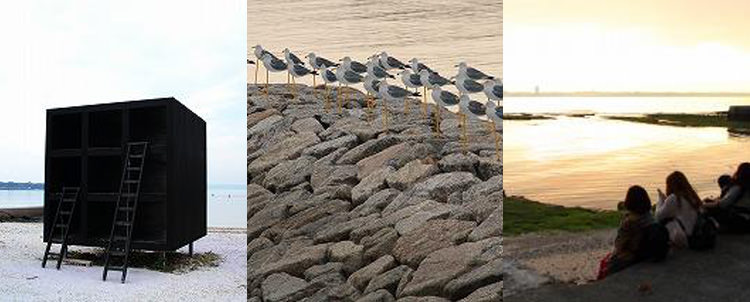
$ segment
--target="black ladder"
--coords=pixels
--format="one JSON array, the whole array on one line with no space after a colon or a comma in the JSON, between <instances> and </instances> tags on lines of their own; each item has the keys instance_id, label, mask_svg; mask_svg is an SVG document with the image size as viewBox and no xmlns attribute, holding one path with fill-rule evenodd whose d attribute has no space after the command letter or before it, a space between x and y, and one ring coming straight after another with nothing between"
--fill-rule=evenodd
<instances>
[{"instance_id":1,"label":"black ladder","mask_svg":"<svg viewBox=\"0 0 750 302\"><path fill-rule=\"evenodd\" d=\"M73 215L77 202L80 187L63 187L62 192L54 219L49 232L48 242L43 256L42 267L44 268L49 257L53 256L57 258L57 263L56 267L59 271L62 261L67 254L68 248L67 242L69 230ZM50 253L52 243L61 244L60 253ZM56 230L60 230L60 237L55 237Z\"/></svg>"},{"instance_id":2,"label":"black ladder","mask_svg":"<svg viewBox=\"0 0 750 302\"><path fill-rule=\"evenodd\" d=\"M147 142L131 142L127 144L127 152L124 160L120 191L115 208L112 228L105 255L105 259L103 275L103 280L106 281L108 270L120 271L122 273L121 282L124 283L127 275L128 263L128 259L131 249L131 243L134 220L139 196L141 183L148 144ZM118 258L120 261L113 261L113 258Z\"/></svg>"}]
</instances>

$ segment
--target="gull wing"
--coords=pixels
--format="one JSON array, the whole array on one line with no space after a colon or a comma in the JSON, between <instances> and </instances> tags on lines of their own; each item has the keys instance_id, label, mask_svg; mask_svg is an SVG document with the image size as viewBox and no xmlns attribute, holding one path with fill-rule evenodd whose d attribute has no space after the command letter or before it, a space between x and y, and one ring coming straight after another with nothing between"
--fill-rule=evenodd
<instances>
[{"instance_id":1,"label":"gull wing","mask_svg":"<svg viewBox=\"0 0 750 302\"><path fill-rule=\"evenodd\" d=\"M486 114L486 107L483 103L475 101L469 101L468 106L469 111L474 114L478 116L481 116Z\"/></svg>"},{"instance_id":2,"label":"gull wing","mask_svg":"<svg viewBox=\"0 0 750 302\"><path fill-rule=\"evenodd\" d=\"M458 96L448 91L442 91L440 96L442 102L449 106L454 106L458 104L459 104L460 100Z\"/></svg>"}]
</instances>

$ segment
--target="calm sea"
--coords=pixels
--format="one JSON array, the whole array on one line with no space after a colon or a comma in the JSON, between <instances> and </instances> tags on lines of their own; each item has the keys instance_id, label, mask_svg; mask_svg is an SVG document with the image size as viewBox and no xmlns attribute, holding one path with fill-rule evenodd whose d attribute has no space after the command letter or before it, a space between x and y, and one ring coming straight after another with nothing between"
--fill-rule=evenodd
<instances>
[{"instance_id":1,"label":"calm sea","mask_svg":"<svg viewBox=\"0 0 750 302\"><path fill-rule=\"evenodd\" d=\"M447 77L455 75L457 70L454 66L461 61L493 75L502 76L502 0L490 0L449 1L445 0L427 1L399 1L393 0L371 1L349 0L319 0L303 1L291 0L265 1L249 0L248 5L248 48L258 44L280 57L283 49L287 47L305 61L304 55L311 52L335 61L345 56L349 56L364 63L368 57L377 52L385 51L405 62L414 57ZM271 74L271 82L286 82L286 74ZM248 68L248 82L254 82L254 68ZM265 75L260 73L259 82L265 81ZM248 49L249 57L254 58L252 50ZM302 82L311 83L312 79L308 77Z\"/></svg>"},{"instance_id":2,"label":"calm sea","mask_svg":"<svg viewBox=\"0 0 750 302\"><path fill-rule=\"evenodd\" d=\"M558 114L554 120L504 121L504 187L509 195L523 195L536 200L557 204L612 209L622 200L629 185L638 184L647 188L655 201L657 188L664 188L665 177L674 170L683 171L701 196L706 197L720 193L714 180L721 174L732 173L740 162L750 161L750 137L731 136L724 128L688 128L653 125L611 120L601 117L607 114L629 114L671 112L696 113L726 111L730 105L750 105L749 98L642 98L638 97L582 98L549 97L545 98L521 98L505 99L505 111L511 113L547 113ZM597 115L582 118L567 117L567 113L593 113Z\"/></svg>"},{"instance_id":3,"label":"calm sea","mask_svg":"<svg viewBox=\"0 0 750 302\"><path fill-rule=\"evenodd\" d=\"M208 195L208 226L213 227L246 227L246 185L210 185ZM43 191L39 190L18 191L0 190L0 208L28 207L43 206Z\"/></svg>"}]
</instances>

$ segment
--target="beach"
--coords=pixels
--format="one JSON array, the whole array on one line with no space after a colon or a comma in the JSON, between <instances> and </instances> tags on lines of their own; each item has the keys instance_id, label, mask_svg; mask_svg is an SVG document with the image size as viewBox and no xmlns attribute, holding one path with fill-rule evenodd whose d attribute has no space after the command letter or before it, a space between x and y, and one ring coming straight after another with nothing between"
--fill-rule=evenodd
<instances>
[{"instance_id":1,"label":"beach","mask_svg":"<svg viewBox=\"0 0 750 302\"><path fill-rule=\"evenodd\" d=\"M111 274L107 282L102 282L102 266L87 267L63 264L59 271L54 268L54 263L48 263L46 268L41 268L41 261L46 245L42 240L42 223L17 223L0 223L0 290L3 294L3 300L8 299L12 301L56 301L65 300L88 301L180 301L201 300L240 301L245 299L245 235L244 230L210 229L207 235L194 243L195 254L212 251L223 258L218 267L207 267L181 274L165 273L136 268L129 268L127 283L123 284L119 283L119 274ZM93 248L71 246L70 251L91 251ZM187 253L187 247L183 247L178 252Z\"/></svg>"}]
</instances>

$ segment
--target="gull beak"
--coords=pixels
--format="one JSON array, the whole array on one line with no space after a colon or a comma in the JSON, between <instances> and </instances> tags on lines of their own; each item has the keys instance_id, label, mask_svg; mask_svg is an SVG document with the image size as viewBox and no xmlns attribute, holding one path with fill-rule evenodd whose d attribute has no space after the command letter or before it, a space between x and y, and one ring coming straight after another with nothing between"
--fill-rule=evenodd
<instances>
[{"instance_id":1,"label":"gull beak","mask_svg":"<svg viewBox=\"0 0 750 302\"><path fill-rule=\"evenodd\" d=\"M454 67L459 67L459 65L454 65Z\"/></svg>"}]
</instances>

